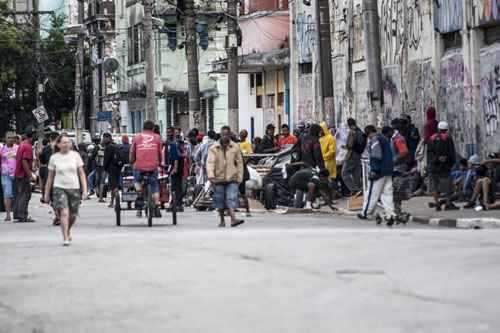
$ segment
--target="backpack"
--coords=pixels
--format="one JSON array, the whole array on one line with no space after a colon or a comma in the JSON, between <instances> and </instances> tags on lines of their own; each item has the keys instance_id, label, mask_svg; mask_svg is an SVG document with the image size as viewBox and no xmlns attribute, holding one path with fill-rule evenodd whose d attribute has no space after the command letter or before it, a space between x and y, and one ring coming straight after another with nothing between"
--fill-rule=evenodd
<instances>
[{"instance_id":1,"label":"backpack","mask_svg":"<svg viewBox=\"0 0 500 333\"><path fill-rule=\"evenodd\" d=\"M129 164L129 149L127 149L123 146L122 146L118 148L120 149L119 150L118 154L119 154L118 158L122 166L128 164Z\"/></svg>"},{"instance_id":2,"label":"backpack","mask_svg":"<svg viewBox=\"0 0 500 333\"><path fill-rule=\"evenodd\" d=\"M358 128L355 130L355 134L353 150L360 155L362 155L366 149L367 141L365 134Z\"/></svg>"}]
</instances>

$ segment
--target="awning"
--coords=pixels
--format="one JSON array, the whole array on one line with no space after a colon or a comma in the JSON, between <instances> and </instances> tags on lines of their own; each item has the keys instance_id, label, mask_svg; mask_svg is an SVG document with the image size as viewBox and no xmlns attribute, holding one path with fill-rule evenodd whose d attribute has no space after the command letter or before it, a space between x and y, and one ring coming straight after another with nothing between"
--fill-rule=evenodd
<instances>
[{"instance_id":1,"label":"awning","mask_svg":"<svg viewBox=\"0 0 500 333\"><path fill-rule=\"evenodd\" d=\"M289 65L290 61L289 52L289 48L285 48L265 53L255 53L239 56L239 73L251 73L260 72L266 69L273 69L282 68ZM212 62L212 73L227 73L227 59Z\"/></svg>"}]
</instances>

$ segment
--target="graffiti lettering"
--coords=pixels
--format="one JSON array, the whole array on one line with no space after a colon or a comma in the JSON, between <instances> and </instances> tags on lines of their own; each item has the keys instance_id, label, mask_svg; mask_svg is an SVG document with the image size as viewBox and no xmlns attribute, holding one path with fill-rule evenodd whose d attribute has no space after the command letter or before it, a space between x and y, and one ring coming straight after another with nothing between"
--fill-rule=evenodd
<instances>
[{"instance_id":1,"label":"graffiti lettering","mask_svg":"<svg viewBox=\"0 0 500 333\"><path fill-rule=\"evenodd\" d=\"M474 0L473 5L474 25L477 26L488 24L494 21L500 21L500 0Z\"/></svg>"},{"instance_id":2,"label":"graffiti lettering","mask_svg":"<svg viewBox=\"0 0 500 333\"><path fill-rule=\"evenodd\" d=\"M437 29L442 33L447 33L461 30L463 23L463 12L462 1L452 0L436 0L437 14Z\"/></svg>"},{"instance_id":3,"label":"graffiti lettering","mask_svg":"<svg viewBox=\"0 0 500 333\"><path fill-rule=\"evenodd\" d=\"M307 63L312 61L312 55L314 51L315 43L315 26L313 18L311 14L307 14L304 12L297 15L297 22L296 22L298 50L299 63Z\"/></svg>"},{"instance_id":4,"label":"graffiti lettering","mask_svg":"<svg viewBox=\"0 0 500 333\"><path fill-rule=\"evenodd\" d=\"M416 50L420 47L423 27L422 8L421 0L382 0L380 9L381 17L381 36L383 55L383 60L385 64L392 64L397 63L405 45Z\"/></svg>"}]
</instances>

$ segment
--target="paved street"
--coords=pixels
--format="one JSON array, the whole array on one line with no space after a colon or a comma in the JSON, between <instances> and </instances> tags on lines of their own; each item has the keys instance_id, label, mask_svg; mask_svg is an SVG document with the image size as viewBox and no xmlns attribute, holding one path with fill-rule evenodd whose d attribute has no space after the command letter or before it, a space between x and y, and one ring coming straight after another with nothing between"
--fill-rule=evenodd
<instances>
[{"instance_id":1,"label":"paved street","mask_svg":"<svg viewBox=\"0 0 500 333\"><path fill-rule=\"evenodd\" d=\"M178 227L171 226L168 217L162 220L163 225L147 228L145 219L136 219L131 211L124 217L123 228L114 227L113 212L92 200L84 204L71 248L62 248L59 229L49 225L48 207L40 205L36 196L30 209L37 222L33 224L0 224L0 332L294 332L498 332L500 325L498 314L500 263L500 230L459 230L412 225L390 229L347 217L316 215L297 215L257 214L239 229L217 229L215 214L188 212L180 215Z\"/></svg>"}]
</instances>

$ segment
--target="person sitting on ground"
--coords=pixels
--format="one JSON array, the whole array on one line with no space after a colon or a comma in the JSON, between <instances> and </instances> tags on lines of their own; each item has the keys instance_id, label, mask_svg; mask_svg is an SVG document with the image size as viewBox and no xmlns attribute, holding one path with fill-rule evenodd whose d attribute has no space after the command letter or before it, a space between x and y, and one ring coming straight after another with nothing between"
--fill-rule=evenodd
<instances>
[{"instance_id":1,"label":"person sitting on ground","mask_svg":"<svg viewBox=\"0 0 500 333\"><path fill-rule=\"evenodd\" d=\"M500 201L496 200L497 183L495 177L495 168L500 166L500 159L485 160L475 171L477 178L471 200L463 208L469 208L480 207L485 210L500 209Z\"/></svg>"},{"instance_id":2,"label":"person sitting on ground","mask_svg":"<svg viewBox=\"0 0 500 333\"><path fill-rule=\"evenodd\" d=\"M312 168L308 168L297 171L290 179L289 186L292 192L297 196L307 192L306 202L303 208L305 209L320 208L314 205L317 196L320 192L325 193L329 192L329 171L325 169L321 169L316 175ZM300 198L300 203L296 201L295 208L301 208L299 204L303 202ZM331 202L331 197L329 201Z\"/></svg>"}]
</instances>

